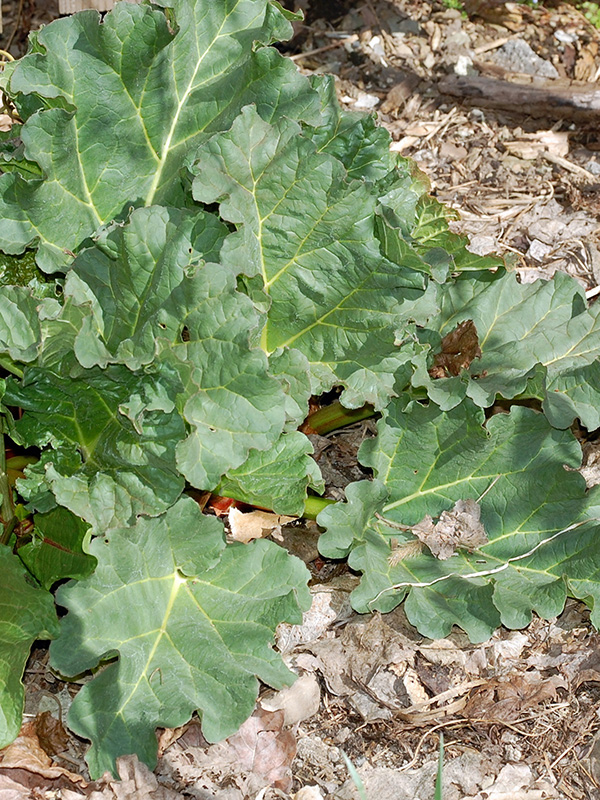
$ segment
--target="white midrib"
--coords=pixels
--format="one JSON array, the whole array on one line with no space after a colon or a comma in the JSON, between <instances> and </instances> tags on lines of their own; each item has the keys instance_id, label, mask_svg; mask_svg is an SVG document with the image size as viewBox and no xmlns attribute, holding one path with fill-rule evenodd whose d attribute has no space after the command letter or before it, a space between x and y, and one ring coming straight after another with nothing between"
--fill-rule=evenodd
<instances>
[{"instance_id":1,"label":"white midrib","mask_svg":"<svg viewBox=\"0 0 600 800\"><path fill-rule=\"evenodd\" d=\"M145 204L146 208L152 204L161 179L162 173L171 148L172 141L178 124L181 113L194 86L197 74L206 57L211 51L214 44L220 37L224 26L228 18L226 14L219 29L210 46L206 48L204 54L199 58L187 87L181 98L174 115L170 129L164 144L160 160L157 166L152 183Z\"/></svg>"},{"instance_id":2,"label":"white midrib","mask_svg":"<svg viewBox=\"0 0 600 800\"><path fill-rule=\"evenodd\" d=\"M163 170L171 148L171 144L176 130L181 112L191 92L197 74L204 58L204 55L198 62L187 87L179 103L168 134L164 144L160 160L157 167L145 204L146 207L152 205L158 186L159 186Z\"/></svg>"},{"instance_id":3,"label":"white midrib","mask_svg":"<svg viewBox=\"0 0 600 800\"><path fill-rule=\"evenodd\" d=\"M161 626L157 631L154 643L149 654L145 665L138 678L127 697L124 700L116 713L117 716L123 716L125 709L137 691L143 679L147 677L155 654L162 639L166 633L168 623L178 594L182 586L186 584L186 579L182 578L176 570L172 575L167 577L173 581L170 597L167 603Z\"/></svg>"}]
</instances>

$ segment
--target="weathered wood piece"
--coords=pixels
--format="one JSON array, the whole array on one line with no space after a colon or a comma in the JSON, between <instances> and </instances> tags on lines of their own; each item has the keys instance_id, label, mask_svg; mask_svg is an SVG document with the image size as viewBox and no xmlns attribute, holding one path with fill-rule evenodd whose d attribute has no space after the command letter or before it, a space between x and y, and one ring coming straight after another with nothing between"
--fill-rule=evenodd
<instances>
[{"instance_id":1,"label":"weathered wood piece","mask_svg":"<svg viewBox=\"0 0 600 800\"><path fill-rule=\"evenodd\" d=\"M113 8L115 0L59 0L59 13L62 15L67 15L86 9L94 9L100 12L104 12ZM140 2L140 0L129 0L129 2Z\"/></svg>"},{"instance_id":2,"label":"weathered wood piece","mask_svg":"<svg viewBox=\"0 0 600 800\"><path fill-rule=\"evenodd\" d=\"M588 120L600 116L600 87L599 83L544 79L528 76L519 76L518 80L504 80L481 76L459 76L451 75L442 79L438 85L440 92L463 99L474 105L501 109L536 117L547 117L559 119Z\"/></svg>"}]
</instances>

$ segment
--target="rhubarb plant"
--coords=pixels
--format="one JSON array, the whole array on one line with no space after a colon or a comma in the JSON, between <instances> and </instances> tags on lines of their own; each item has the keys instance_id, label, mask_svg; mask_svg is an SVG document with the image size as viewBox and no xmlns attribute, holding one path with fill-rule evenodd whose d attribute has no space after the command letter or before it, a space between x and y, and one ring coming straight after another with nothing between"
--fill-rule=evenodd
<instances>
[{"instance_id":1,"label":"rhubarb plant","mask_svg":"<svg viewBox=\"0 0 600 800\"><path fill-rule=\"evenodd\" d=\"M23 703L22 673L32 641L50 638L50 666L65 678L90 675L69 710L68 726L91 742L88 760L92 777L114 769L117 756L134 752L152 767L156 760L156 727L181 725L196 711L211 742L232 734L252 710L260 680L278 688L294 679L271 645L277 624L300 622L310 603L305 565L273 542L227 543L223 524L198 501L212 492L291 516L319 515L322 555L347 559L363 579L352 600L357 611L389 610L404 600L408 617L424 635L439 637L458 624L477 642L501 625L523 627L533 614L558 615L568 595L585 600L597 625L600 594L599 498L577 471L582 452L571 426L600 427L599 314L569 276L522 286L497 258L475 256L447 224L452 214L428 195L426 181L409 162L390 152L388 135L371 117L341 110L330 77L306 77L271 45L291 34L291 15L274 0L161 0L118 5L102 19L91 10L54 22L31 38L28 55L7 67L1 82L16 117L12 132L1 142L0 211L0 354L2 402L0 589L0 747L18 735ZM323 432L378 413L378 436L361 447L358 460L374 477L348 486L346 502L329 501L305 431ZM308 416L310 399L336 389L340 400Z\"/></svg>"}]
</instances>

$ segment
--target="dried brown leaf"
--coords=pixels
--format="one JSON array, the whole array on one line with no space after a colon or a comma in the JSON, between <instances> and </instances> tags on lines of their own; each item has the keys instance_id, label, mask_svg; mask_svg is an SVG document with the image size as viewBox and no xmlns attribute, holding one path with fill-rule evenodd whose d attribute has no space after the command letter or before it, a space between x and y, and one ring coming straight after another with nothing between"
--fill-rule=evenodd
<instances>
[{"instance_id":1,"label":"dried brown leaf","mask_svg":"<svg viewBox=\"0 0 600 800\"><path fill-rule=\"evenodd\" d=\"M6 775L0 774L0 800L29 800L31 797L31 792L30 788L14 780L10 777Z\"/></svg>"},{"instance_id":2,"label":"dried brown leaf","mask_svg":"<svg viewBox=\"0 0 600 800\"><path fill-rule=\"evenodd\" d=\"M245 770L264 780L267 784L288 792L292 784L291 765L296 753L296 742L293 733L283 727L284 719L284 711L278 710L273 712L264 710L259 707L254 713L241 727L238 732L227 739L227 744L235 754L240 765Z\"/></svg>"},{"instance_id":3,"label":"dried brown leaf","mask_svg":"<svg viewBox=\"0 0 600 800\"><path fill-rule=\"evenodd\" d=\"M38 738L36 719L23 725L18 738L0 753L0 800L24 797L31 798L33 790L41 788L48 791L83 789L88 785L83 777L55 764L42 747ZM22 787L24 793L19 795Z\"/></svg>"},{"instance_id":4,"label":"dried brown leaf","mask_svg":"<svg viewBox=\"0 0 600 800\"><path fill-rule=\"evenodd\" d=\"M598 49L597 42L591 42L586 47L582 48L575 64L574 75L575 79L581 81L593 81L597 69L596 62L596 58Z\"/></svg>"},{"instance_id":5,"label":"dried brown leaf","mask_svg":"<svg viewBox=\"0 0 600 800\"><path fill-rule=\"evenodd\" d=\"M43 749L50 757L67 749L69 742L69 737L60 720L54 717L48 710L37 715L35 722L37 736L40 744Z\"/></svg>"},{"instance_id":6,"label":"dried brown leaf","mask_svg":"<svg viewBox=\"0 0 600 800\"><path fill-rule=\"evenodd\" d=\"M400 73L400 81L391 88L381 106L381 113L388 114L402 109L407 101L413 93L420 81L419 76L413 73Z\"/></svg>"},{"instance_id":7,"label":"dried brown leaf","mask_svg":"<svg viewBox=\"0 0 600 800\"><path fill-rule=\"evenodd\" d=\"M465 320L443 338L441 344L441 351L435 355L433 365L428 372L432 378L440 378L459 375L461 371L468 368L474 359L481 356L476 327L472 320Z\"/></svg>"},{"instance_id":8,"label":"dried brown leaf","mask_svg":"<svg viewBox=\"0 0 600 800\"><path fill-rule=\"evenodd\" d=\"M524 24L523 17L523 10L515 3L502 0L462 0L465 10L469 16L478 16L486 21L496 25L501 25L506 28L513 31L521 30Z\"/></svg>"},{"instance_id":9,"label":"dried brown leaf","mask_svg":"<svg viewBox=\"0 0 600 800\"><path fill-rule=\"evenodd\" d=\"M265 696L261 698L260 704L262 708L269 712L282 711L284 715L284 725L288 727L295 725L313 716L318 712L320 704L320 689L319 684L314 673L306 673L297 679L291 686Z\"/></svg>"},{"instance_id":10,"label":"dried brown leaf","mask_svg":"<svg viewBox=\"0 0 600 800\"><path fill-rule=\"evenodd\" d=\"M247 543L255 539L268 537L269 535L280 533L281 526L289 522L293 521L293 517L274 514L269 512L256 510L248 513L243 513L239 509L232 507L229 512L229 523L232 537L234 541Z\"/></svg>"},{"instance_id":11,"label":"dried brown leaf","mask_svg":"<svg viewBox=\"0 0 600 800\"><path fill-rule=\"evenodd\" d=\"M101 791L93 791L89 796L89 800L179 800L183 797L180 793L160 784L152 771L134 755L118 757L117 762L117 770L121 780L115 780L107 773L97 784L103 786Z\"/></svg>"},{"instance_id":12,"label":"dried brown leaf","mask_svg":"<svg viewBox=\"0 0 600 800\"><path fill-rule=\"evenodd\" d=\"M573 679L573 686L577 688L584 683L600 682L600 652L595 647L590 654L583 662L579 664L577 673Z\"/></svg>"},{"instance_id":13,"label":"dried brown leaf","mask_svg":"<svg viewBox=\"0 0 600 800\"><path fill-rule=\"evenodd\" d=\"M445 560L452 556L459 547L471 551L488 542L487 536L483 525L480 520L480 506L475 500L469 499L457 501L452 510L442 512L437 523L434 524L432 518L428 515L412 529L413 534L428 548L435 557L441 560Z\"/></svg>"},{"instance_id":14,"label":"dried brown leaf","mask_svg":"<svg viewBox=\"0 0 600 800\"><path fill-rule=\"evenodd\" d=\"M563 677L556 675L545 679L537 672L510 675L510 680L497 678L493 679L487 684L475 690L466 705L463 712L466 717L491 720L515 721L524 710L532 708L556 697L557 689L566 687L566 682Z\"/></svg>"}]
</instances>

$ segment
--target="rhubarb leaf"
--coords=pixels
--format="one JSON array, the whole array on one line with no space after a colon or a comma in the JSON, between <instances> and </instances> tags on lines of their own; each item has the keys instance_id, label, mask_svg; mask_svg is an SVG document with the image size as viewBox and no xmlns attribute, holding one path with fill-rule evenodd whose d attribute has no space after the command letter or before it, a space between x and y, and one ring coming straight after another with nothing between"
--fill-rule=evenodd
<instances>
[{"instance_id":1,"label":"rhubarb leaf","mask_svg":"<svg viewBox=\"0 0 600 800\"><path fill-rule=\"evenodd\" d=\"M389 150L390 138L386 129L377 125L374 116L355 112L349 112L341 108L336 97L335 81L332 76L313 76L312 81L321 98L321 113L318 127L306 128L306 135L310 137L315 144L318 152L329 153L343 163L349 179L363 179L371 181L383 180L395 167L395 160Z\"/></svg>"},{"instance_id":2,"label":"rhubarb leaf","mask_svg":"<svg viewBox=\"0 0 600 800\"><path fill-rule=\"evenodd\" d=\"M180 385L167 393L192 432L177 446L177 466L186 478L200 489L214 488L225 471L243 464L251 448L266 449L278 439L285 422L285 394L281 382L267 374L268 361L261 349L249 347L253 329L258 328L259 319L250 300L236 290L235 276L204 259L218 256L225 227L211 215L156 208L134 210L128 223L106 232L95 247L80 254L67 277L66 297L90 308L90 316L83 322L75 343L75 353L84 367L123 360L132 370L154 361L163 374L177 373Z\"/></svg>"},{"instance_id":3,"label":"rhubarb leaf","mask_svg":"<svg viewBox=\"0 0 600 800\"><path fill-rule=\"evenodd\" d=\"M297 431L283 435L273 447L262 452L252 451L249 457L242 466L228 472L218 487L219 494L254 505L272 510L278 514L302 516L308 486L322 493L325 487L318 466L310 456L313 452L313 447L305 435Z\"/></svg>"},{"instance_id":4,"label":"rhubarb leaf","mask_svg":"<svg viewBox=\"0 0 600 800\"><path fill-rule=\"evenodd\" d=\"M288 432L296 430L307 417L311 393L310 386L310 366L305 356L299 350L289 349L278 350L269 355L269 373L279 380L285 393L285 401L286 421L284 430Z\"/></svg>"},{"instance_id":5,"label":"rhubarb leaf","mask_svg":"<svg viewBox=\"0 0 600 800\"><path fill-rule=\"evenodd\" d=\"M390 610L406 596L406 614L424 635L434 638L445 636L453 624L462 626L473 640L485 640L500 622L510 628L528 625L533 611L546 618L559 614L568 594L593 598L596 608L600 590L596 577L600 566L597 544L598 528L582 477L576 470L581 460L580 446L571 432L553 429L542 414L517 406L508 415L498 414L485 421L483 412L468 399L449 412L398 398L391 403L380 422L378 438L364 443L358 456L364 465L372 468L376 480L348 486L348 503L326 508L317 519L328 530L319 543L323 554L338 557L350 551L349 565L365 574L352 599L357 611ZM471 553L463 547L445 561L437 558L409 531L427 516L437 517L457 501L480 498L481 518L489 541Z\"/></svg>"},{"instance_id":6,"label":"rhubarb leaf","mask_svg":"<svg viewBox=\"0 0 600 800\"><path fill-rule=\"evenodd\" d=\"M213 263L199 268L181 283L164 308L165 340L159 355L159 362L177 371L183 388L177 398L178 405L191 433L177 447L177 467L194 486L204 489L214 488L227 470L241 466L251 449L263 450L271 446L279 437L286 421L286 397L282 384L268 373L268 361L264 351L249 346L250 333L258 323L258 318L250 299L236 291L235 276Z\"/></svg>"},{"instance_id":7,"label":"rhubarb leaf","mask_svg":"<svg viewBox=\"0 0 600 800\"><path fill-rule=\"evenodd\" d=\"M68 268L71 256L101 226L125 215L131 206L160 204L188 206L182 174L183 160L207 132L227 128L243 106L256 101L260 114L267 120L275 114L315 120L319 107L318 95L292 63L266 44L292 34L288 16L273 0L229 0L220 4L207 0L164 0L153 5L120 3L101 21L97 12L88 11L53 22L36 35L34 51L22 58L13 70L7 88L26 120L20 132L28 160L40 166L43 176L26 179L15 171L0 177L0 248L9 253L22 252L25 247L39 241L38 263L47 273ZM171 29L161 5L172 8Z\"/></svg>"},{"instance_id":8,"label":"rhubarb leaf","mask_svg":"<svg viewBox=\"0 0 600 800\"><path fill-rule=\"evenodd\" d=\"M82 252L66 279L65 294L79 305L90 303L91 315L78 333L74 350L83 367L105 366L109 363L125 363L132 371L153 361L157 351L156 338L162 335L169 320L164 320L164 307L174 289L180 285L193 266L202 261L216 260L227 228L215 217L205 213L155 207L136 210L125 225L116 225L101 233L95 246Z\"/></svg>"},{"instance_id":9,"label":"rhubarb leaf","mask_svg":"<svg viewBox=\"0 0 600 800\"><path fill-rule=\"evenodd\" d=\"M489 256L484 257L473 254L467 249L468 239L450 231L448 222L457 219L457 214L427 194L429 188L427 180L410 161L400 161L394 173L390 173L385 181L380 182L380 196L378 200L376 233L381 242L383 253L391 260L401 264L406 262L407 250L411 255L411 266L430 275L442 285L450 273L467 271L482 271L503 266L502 258Z\"/></svg>"},{"instance_id":10,"label":"rhubarb leaf","mask_svg":"<svg viewBox=\"0 0 600 800\"><path fill-rule=\"evenodd\" d=\"M62 450L61 457L43 459L43 470L29 470L25 496L41 511L52 507L44 493L51 490L57 500L99 530L129 523L136 514L161 514L179 497L185 478L200 489L214 489L225 472L243 465L251 449L265 450L278 441L288 417L301 419L308 400L305 359L282 354L272 364L277 377L270 376L266 353L250 344L260 319L250 299L237 290L235 276L218 265L205 263L205 257L217 257L225 227L210 214L155 207L135 210L127 223L116 225L101 234L97 245L80 253L67 277L63 299L36 300L26 289L15 289L21 303L0 303L6 322L0 333L0 349L26 362L37 356L37 365L26 367L24 381L8 381L5 401L27 411L15 428L26 445ZM21 325L18 343L11 323L16 320ZM289 395L290 385L297 389L295 399Z\"/></svg>"},{"instance_id":11,"label":"rhubarb leaf","mask_svg":"<svg viewBox=\"0 0 600 800\"><path fill-rule=\"evenodd\" d=\"M18 556L43 587L49 589L59 580L66 578L84 579L94 571L97 561L85 552L84 547L87 537L89 526L65 508L58 507L46 513L36 514L34 518L34 531L32 541L18 547Z\"/></svg>"},{"instance_id":12,"label":"rhubarb leaf","mask_svg":"<svg viewBox=\"0 0 600 800\"><path fill-rule=\"evenodd\" d=\"M600 368L600 307L596 303L588 309L580 286L574 279L558 272L551 281L537 281L531 284L520 284L512 273L489 280L462 279L445 288L441 301L441 312L433 321L441 337L465 319L474 320L482 353L459 379L447 378L432 381L423 370L417 371L413 384L427 386L434 400L446 409L453 406L466 394L482 407L491 406L497 394L509 399L523 393L540 398L552 424L566 429L577 416L588 429L600 428L600 393L597 380Z\"/></svg>"},{"instance_id":13,"label":"rhubarb leaf","mask_svg":"<svg viewBox=\"0 0 600 800\"><path fill-rule=\"evenodd\" d=\"M174 409L166 411L155 407L156 396L174 391L172 382L168 387L149 376L143 381L124 366L114 365L103 371L96 368L71 376L33 367L28 369L22 385L13 380L7 381L5 402L26 411L15 427L26 446L59 446L79 453L79 465L76 471L60 472L61 462L46 464L46 478L59 503L66 506L96 528L101 529L120 523L125 524L138 513L159 514L175 502L184 487L184 479L176 472L175 447L186 434L183 420ZM128 404L138 404L133 415Z\"/></svg>"},{"instance_id":14,"label":"rhubarb leaf","mask_svg":"<svg viewBox=\"0 0 600 800\"><path fill-rule=\"evenodd\" d=\"M305 565L269 541L225 547L221 523L213 517L204 517L192 499L181 500L162 516L151 520L141 519L133 528L112 530L92 543L90 551L98 560L98 568L91 578L60 588L57 600L69 610L61 625L61 635L51 647L51 664L65 675L74 675L97 666L99 661L118 654L117 662L108 665L78 693L69 713L69 725L77 734L93 741L87 756L91 776L98 777L106 770L115 771L115 759L123 753L135 753L152 768L156 764L156 727L177 727L184 724L196 709L200 714L204 736L214 742L232 734L252 712L258 691L257 677L275 688L290 683L293 677L270 645L276 625L284 620L296 624L310 604Z\"/></svg>"},{"instance_id":15,"label":"rhubarb leaf","mask_svg":"<svg viewBox=\"0 0 600 800\"><path fill-rule=\"evenodd\" d=\"M426 318L434 310L433 299L424 294L426 284L423 274L383 259L373 229L376 198L366 182L348 182L345 168L334 156L316 151L314 143L293 120L282 118L271 124L262 120L254 108L246 107L228 132L216 134L199 148L192 169L196 177L193 185L194 197L205 203L219 202L221 216L238 226L238 231L227 238L221 252L221 262L233 272L260 277L271 304L260 342L267 353L286 346L300 350L312 365L312 392L319 393L337 383L346 386L345 404L354 408L368 401L381 408L393 390L396 371L412 356L395 345L410 318Z\"/></svg>"},{"instance_id":16,"label":"rhubarb leaf","mask_svg":"<svg viewBox=\"0 0 600 800\"><path fill-rule=\"evenodd\" d=\"M34 584L17 557L5 545L0 545L0 569L2 576L0 587L0 748L7 746L15 739L21 726L24 701L24 690L21 680L31 646L36 639L55 637L59 631L52 595Z\"/></svg>"},{"instance_id":17,"label":"rhubarb leaf","mask_svg":"<svg viewBox=\"0 0 600 800\"><path fill-rule=\"evenodd\" d=\"M0 340L3 352L7 353L14 361L32 362L39 353L40 328L37 310L39 302L27 288L18 286L0 286Z\"/></svg>"}]
</instances>

